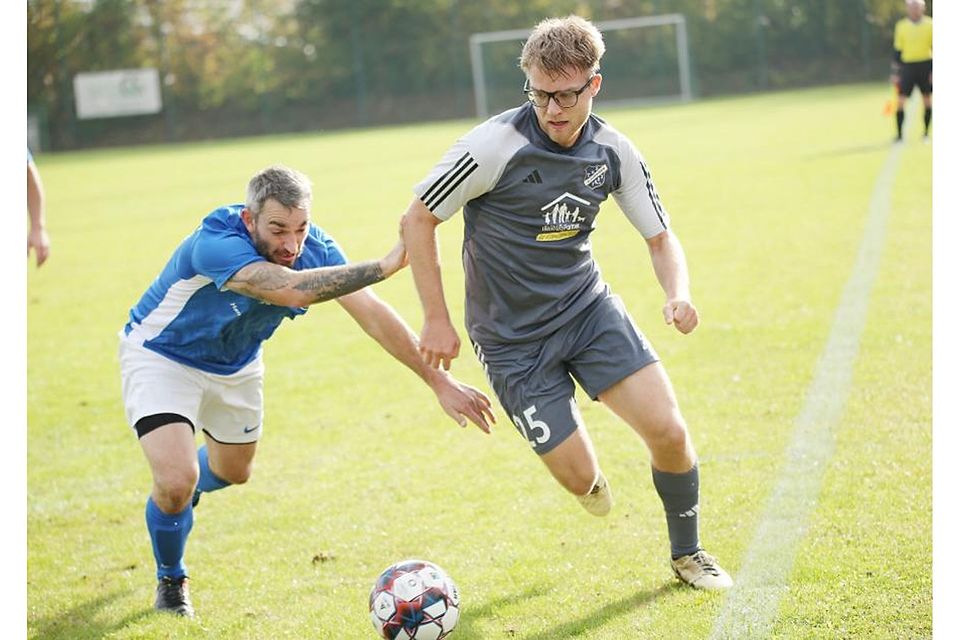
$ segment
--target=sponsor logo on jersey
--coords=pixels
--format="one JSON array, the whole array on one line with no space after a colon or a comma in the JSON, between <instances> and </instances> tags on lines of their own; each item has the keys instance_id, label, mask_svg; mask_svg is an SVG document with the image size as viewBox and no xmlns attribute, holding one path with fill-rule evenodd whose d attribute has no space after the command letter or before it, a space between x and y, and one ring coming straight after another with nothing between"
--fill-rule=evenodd
<instances>
[{"instance_id":1,"label":"sponsor logo on jersey","mask_svg":"<svg viewBox=\"0 0 960 640\"><path fill-rule=\"evenodd\" d=\"M591 206L590 202L565 191L562 195L540 208L544 223L541 228L541 232L537 235L536 240L540 242L556 241L575 236L581 231L581 225L586 219L580 215L580 205Z\"/></svg>"},{"instance_id":2,"label":"sponsor logo on jersey","mask_svg":"<svg viewBox=\"0 0 960 640\"><path fill-rule=\"evenodd\" d=\"M608 165L605 164L588 166L585 170L584 184L593 189L600 189L605 183L608 170Z\"/></svg>"},{"instance_id":3,"label":"sponsor logo on jersey","mask_svg":"<svg viewBox=\"0 0 960 640\"><path fill-rule=\"evenodd\" d=\"M534 169L522 182L527 183L540 184L542 183L542 179L538 171L539 170Z\"/></svg>"}]
</instances>

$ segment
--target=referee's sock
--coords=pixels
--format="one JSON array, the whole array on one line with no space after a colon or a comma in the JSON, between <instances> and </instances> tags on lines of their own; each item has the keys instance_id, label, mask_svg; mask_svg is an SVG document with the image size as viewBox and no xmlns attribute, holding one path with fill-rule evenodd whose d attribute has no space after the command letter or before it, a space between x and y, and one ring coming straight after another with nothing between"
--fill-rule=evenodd
<instances>
[{"instance_id":1,"label":"referee's sock","mask_svg":"<svg viewBox=\"0 0 960 640\"><path fill-rule=\"evenodd\" d=\"M230 486L231 483L224 480L219 477L211 470L208 456L207 445L202 445L198 451L199 477L193 499L193 506L197 505L199 501L201 493L215 491Z\"/></svg>"},{"instance_id":2,"label":"referee's sock","mask_svg":"<svg viewBox=\"0 0 960 640\"><path fill-rule=\"evenodd\" d=\"M699 476L698 467L696 463L687 473L669 473L652 468L654 485L663 503L667 522L672 558L676 559L682 556L693 554L700 548L698 528Z\"/></svg>"},{"instance_id":3,"label":"referee's sock","mask_svg":"<svg viewBox=\"0 0 960 640\"><path fill-rule=\"evenodd\" d=\"M929 133L929 129L932 118L932 106L930 107L925 107L924 116L924 134L926 137Z\"/></svg>"},{"instance_id":4,"label":"referee's sock","mask_svg":"<svg viewBox=\"0 0 960 640\"><path fill-rule=\"evenodd\" d=\"M153 551L157 566L157 574L158 580L164 577L175 579L185 576L187 570L183 559L187 540L193 524L193 510L190 504L183 511L173 514L162 512L150 496L147 501L145 510L146 524L152 543Z\"/></svg>"},{"instance_id":5,"label":"referee's sock","mask_svg":"<svg viewBox=\"0 0 960 640\"><path fill-rule=\"evenodd\" d=\"M904 110L901 108L896 111L897 136L897 140L902 139L902 131L904 120Z\"/></svg>"}]
</instances>

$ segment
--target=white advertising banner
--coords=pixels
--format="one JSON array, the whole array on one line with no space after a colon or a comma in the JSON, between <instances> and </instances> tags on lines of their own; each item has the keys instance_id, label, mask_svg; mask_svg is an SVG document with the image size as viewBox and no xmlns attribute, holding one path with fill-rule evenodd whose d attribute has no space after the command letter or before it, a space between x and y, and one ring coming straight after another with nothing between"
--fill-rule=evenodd
<instances>
[{"instance_id":1,"label":"white advertising banner","mask_svg":"<svg viewBox=\"0 0 960 640\"><path fill-rule=\"evenodd\" d=\"M136 69L78 73L73 78L77 115L78 119L86 119L151 114L160 112L162 108L161 90L158 70L154 68Z\"/></svg>"}]
</instances>

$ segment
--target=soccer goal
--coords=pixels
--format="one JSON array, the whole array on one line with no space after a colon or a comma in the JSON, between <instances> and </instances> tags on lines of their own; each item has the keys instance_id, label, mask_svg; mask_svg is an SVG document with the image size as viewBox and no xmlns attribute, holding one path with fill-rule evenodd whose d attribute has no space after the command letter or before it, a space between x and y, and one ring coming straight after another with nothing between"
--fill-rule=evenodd
<instances>
[{"instance_id":1,"label":"soccer goal","mask_svg":"<svg viewBox=\"0 0 960 640\"><path fill-rule=\"evenodd\" d=\"M598 106L690 100L692 96L689 52L685 17L681 14L666 14L593 23L603 34L607 49L600 66L605 82L596 102ZM530 29L475 33L469 37L469 46L477 116L484 119L497 112L518 105L523 98L521 94L523 78L518 66L520 50Z\"/></svg>"}]
</instances>

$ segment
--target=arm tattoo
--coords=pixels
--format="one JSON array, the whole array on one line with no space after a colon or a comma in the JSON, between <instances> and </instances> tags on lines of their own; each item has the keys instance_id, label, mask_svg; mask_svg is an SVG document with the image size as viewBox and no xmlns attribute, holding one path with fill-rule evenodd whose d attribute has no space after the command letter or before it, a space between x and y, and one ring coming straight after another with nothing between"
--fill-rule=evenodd
<instances>
[{"instance_id":1,"label":"arm tattoo","mask_svg":"<svg viewBox=\"0 0 960 640\"><path fill-rule=\"evenodd\" d=\"M252 263L242 269L230 279L229 283L235 291L254 298L264 302L270 302L266 293L282 289L289 284L289 276L274 265L266 262Z\"/></svg>"},{"instance_id":2,"label":"arm tattoo","mask_svg":"<svg viewBox=\"0 0 960 640\"><path fill-rule=\"evenodd\" d=\"M359 263L297 271L281 268L274 264L266 262L254 263L243 268L229 281L232 289L237 292L271 304L291 304L278 302L278 292L295 290L307 296L306 305L329 300L348 294L385 279L378 261L368 261Z\"/></svg>"},{"instance_id":3,"label":"arm tattoo","mask_svg":"<svg viewBox=\"0 0 960 640\"><path fill-rule=\"evenodd\" d=\"M314 302L321 302L336 298L363 288L371 284L385 280L378 261L368 261L359 263L319 269L302 272L302 279L293 288L311 294Z\"/></svg>"},{"instance_id":4,"label":"arm tattoo","mask_svg":"<svg viewBox=\"0 0 960 640\"><path fill-rule=\"evenodd\" d=\"M234 278L235 283L242 285L244 289L255 291L272 291L282 289L290 282L286 273L267 262L261 262L253 264L237 273Z\"/></svg>"}]
</instances>

